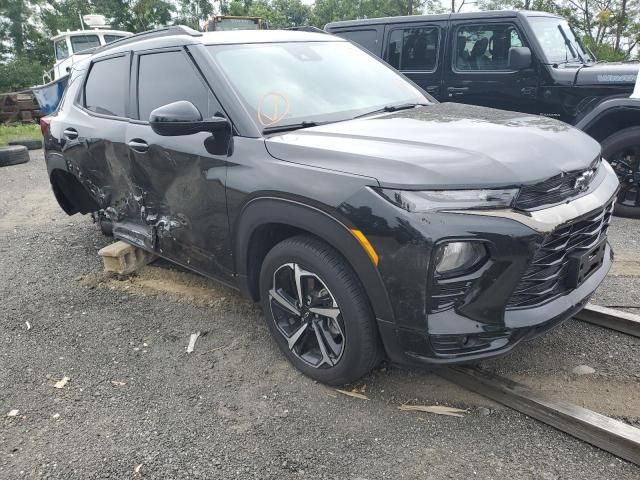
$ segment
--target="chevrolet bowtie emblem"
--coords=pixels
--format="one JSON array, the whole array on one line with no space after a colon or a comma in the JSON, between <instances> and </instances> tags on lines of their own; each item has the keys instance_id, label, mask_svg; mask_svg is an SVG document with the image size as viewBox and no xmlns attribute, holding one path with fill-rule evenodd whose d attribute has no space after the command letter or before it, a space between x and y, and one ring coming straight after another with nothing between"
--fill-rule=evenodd
<instances>
[{"instance_id":1,"label":"chevrolet bowtie emblem","mask_svg":"<svg viewBox=\"0 0 640 480\"><path fill-rule=\"evenodd\" d=\"M590 182L596 171L592 170L587 170L582 173L579 177L577 177L573 186L574 190L583 191L587 190Z\"/></svg>"}]
</instances>

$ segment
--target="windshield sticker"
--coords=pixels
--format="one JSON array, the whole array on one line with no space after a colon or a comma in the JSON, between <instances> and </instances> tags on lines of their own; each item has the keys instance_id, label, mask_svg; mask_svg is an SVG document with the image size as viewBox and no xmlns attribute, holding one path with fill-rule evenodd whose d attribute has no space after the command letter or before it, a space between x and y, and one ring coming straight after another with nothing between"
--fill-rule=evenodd
<instances>
[{"instance_id":1,"label":"windshield sticker","mask_svg":"<svg viewBox=\"0 0 640 480\"><path fill-rule=\"evenodd\" d=\"M287 116L290 107L288 98L283 94L276 92L270 92L262 96L258 104L257 113L257 120L262 126L267 127L274 125Z\"/></svg>"}]
</instances>

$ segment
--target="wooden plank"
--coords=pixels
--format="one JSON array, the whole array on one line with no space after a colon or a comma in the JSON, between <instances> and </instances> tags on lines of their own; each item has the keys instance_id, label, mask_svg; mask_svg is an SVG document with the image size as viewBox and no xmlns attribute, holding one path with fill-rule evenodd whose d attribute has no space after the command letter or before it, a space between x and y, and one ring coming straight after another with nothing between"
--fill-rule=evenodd
<instances>
[{"instance_id":1,"label":"wooden plank","mask_svg":"<svg viewBox=\"0 0 640 480\"><path fill-rule=\"evenodd\" d=\"M489 372L463 367L453 367L436 372L446 379L543 422L575 437L640 466L640 430L627 424L562 400L552 400L526 386Z\"/></svg>"},{"instance_id":2,"label":"wooden plank","mask_svg":"<svg viewBox=\"0 0 640 480\"><path fill-rule=\"evenodd\" d=\"M607 328L638 337L640 337L640 316L635 314L630 313L605 307L598 306L593 304L588 304L584 309L574 316L576 319L601 326Z\"/></svg>"}]
</instances>

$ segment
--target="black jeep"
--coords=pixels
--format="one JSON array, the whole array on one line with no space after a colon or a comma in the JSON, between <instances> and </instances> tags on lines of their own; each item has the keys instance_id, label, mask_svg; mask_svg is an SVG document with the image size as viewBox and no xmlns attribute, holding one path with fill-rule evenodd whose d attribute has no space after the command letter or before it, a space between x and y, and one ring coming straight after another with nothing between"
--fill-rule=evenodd
<instances>
[{"instance_id":1,"label":"black jeep","mask_svg":"<svg viewBox=\"0 0 640 480\"><path fill-rule=\"evenodd\" d=\"M324 30L357 43L399 70L440 101L452 101L554 117L576 126L601 143L604 157L609 160L619 176L622 186L618 199L617 213L640 218L640 101L629 99L640 68L638 62L598 63L563 18L541 12L525 11L493 11L458 14L382 18L329 23Z\"/></svg>"},{"instance_id":2,"label":"black jeep","mask_svg":"<svg viewBox=\"0 0 640 480\"><path fill-rule=\"evenodd\" d=\"M296 367L315 379L334 384L353 381L376 365L385 352L394 361L413 364L450 364L505 354L522 341L545 331L578 312L607 274L613 260L606 233L619 183L609 163L601 161L599 144L581 132L558 120L480 107L438 103L390 67L341 38L319 33L264 31L199 33L182 28L170 28L127 38L104 47L72 70L68 89L58 111L43 121L48 171L55 196L68 215L95 213L111 222L114 236L204 275L220 280L262 303L269 327L279 347Z\"/></svg>"}]
</instances>

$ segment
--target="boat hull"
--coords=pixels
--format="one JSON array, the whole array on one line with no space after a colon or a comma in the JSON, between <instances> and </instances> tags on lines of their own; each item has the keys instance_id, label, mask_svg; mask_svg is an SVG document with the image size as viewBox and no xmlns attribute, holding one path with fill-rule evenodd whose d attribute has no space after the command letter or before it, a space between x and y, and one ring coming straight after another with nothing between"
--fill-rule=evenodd
<instances>
[{"instance_id":1,"label":"boat hull","mask_svg":"<svg viewBox=\"0 0 640 480\"><path fill-rule=\"evenodd\" d=\"M69 76L66 75L44 85L33 87L31 90L38 103L43 114L48 115L54 112L57 108L62 98L68 82Z\"/></svg>"}]
</instances>

